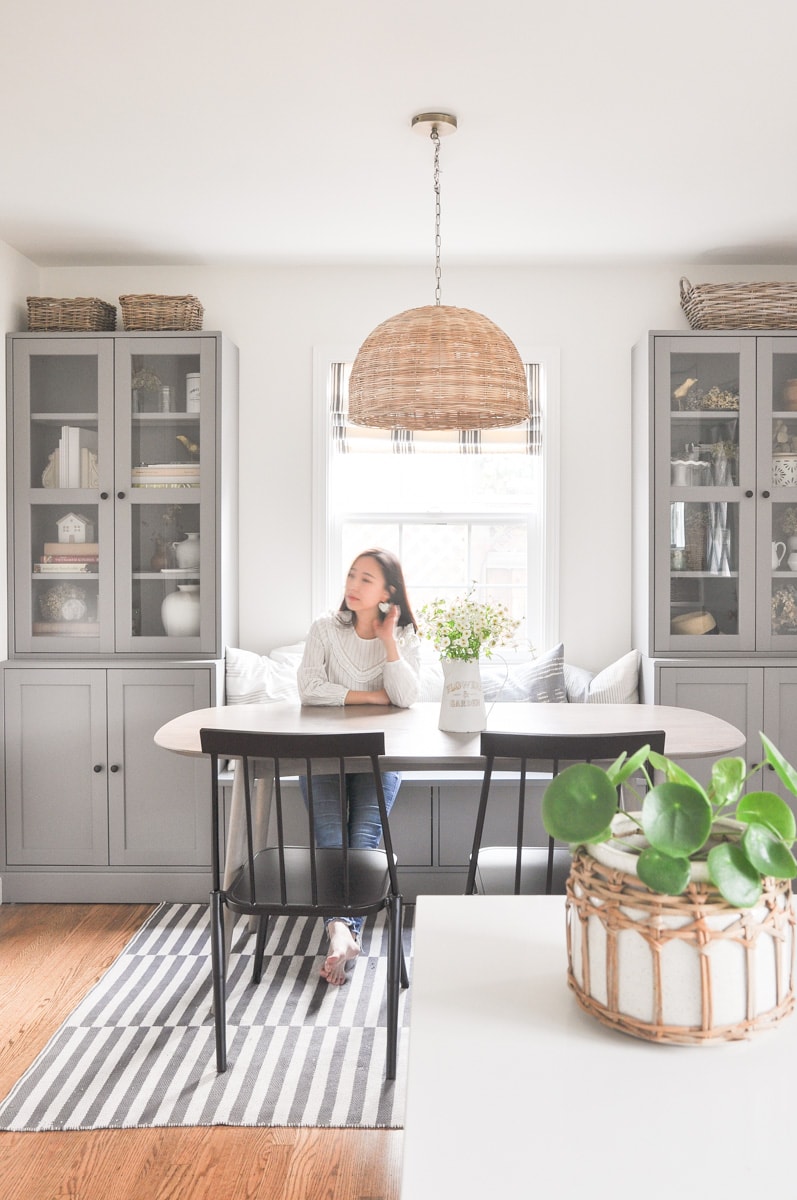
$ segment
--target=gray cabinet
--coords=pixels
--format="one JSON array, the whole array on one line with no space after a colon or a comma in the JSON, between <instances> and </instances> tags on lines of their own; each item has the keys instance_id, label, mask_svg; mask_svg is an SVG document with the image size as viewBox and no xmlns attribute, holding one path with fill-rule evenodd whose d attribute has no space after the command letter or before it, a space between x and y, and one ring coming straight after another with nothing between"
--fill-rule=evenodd
<instances>
[{"instance_id":1,"label":"gray cabinet","mask_svg":"<svg viewBox=\"0 0 797 1200\"><path fill-rule=\"evenodd\" d=\"M206 898L209 888L208 782L201 762L162 752L152 742L156 729L179 714L219 702L223 646L237 644L237 350L218 332L11 334L7 337L7 431L9 627L10 660L3 671L5 816L1 832L4 898L15 900L132 901Z\"/></svg>"},{"instance_id":2,"label":"gray cabinet","mask_svg":"<svg viewBox=\"0 0 797 1200\"><path fill-rule=\"evenodd\" d=\"M7 666L4 672L6 835L4 899L105 899L115 896L113 878L125 874L117 899L159 899L194 888L197 898L205 898L209 865L208 779L205 761L164 754L153 744L154 733L163 723L184 712L212 704L216 665L109 667L95 664L84 667ZM153 893L152 868L162 871Z\"/></svg>"},{"instance_id":3,"label":"gray cabinet","mask_svg":"<svg viewBox=\"0 0 797 1200\"><path fill-rule=\"evenodd\" d=\"M233 639L232 619L237 607L235 472L237 459L236 389L237 351L219 333L15 334L8 336L9 527L12 533L9 563L11 657L34 655L115 655L216 658ZM189 617L166 616L181 604ZM222 526L221 493L226 500Z\"/></svg>"},{"instance_id":4,"label":"gray cabinet","mask_svg":"<svg viewBox=\"0 0 797 1200\"><path fill-rule=\"evenodd\" d=\"M697 334L652 333L634 352L634 640L648 655L699 655L758 652L780 654L797 650L797 540L790 544L797 527L797 405L791 384L797 377L797 336L787 334L719 333Z\"/></svg>"},{"instance_id":5,"label":"gray cabinet","mask_svg":"<svg viewBox=\"0 0 797 1200\"><path fill-rule=\"evenodd\" d=\"M791 763L797 760L797 663L780 662L776 666L750 660L732 662L655 660L645 665L646 684L652 693L648 698L658 703L702 710L728 721L744 732L747 744L745 752L748 765L762 761L762 748L759 734L764 731ZM751 780L750 787L776 791L795 808L795 798L780 783L769 767ZM706 782L710 774L711 762L690 761L682 765Z\"/></svg>"}]
</instances>

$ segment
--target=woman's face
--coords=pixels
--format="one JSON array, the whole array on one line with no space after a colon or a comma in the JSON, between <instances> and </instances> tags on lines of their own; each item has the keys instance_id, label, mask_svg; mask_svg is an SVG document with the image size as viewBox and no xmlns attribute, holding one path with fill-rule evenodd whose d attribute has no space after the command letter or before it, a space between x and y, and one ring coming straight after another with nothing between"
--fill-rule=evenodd
<instances>
[{"instance_id":1,"label":"woman's face","mask_svg":"<svg viewBox=\"0 0 797 1200\"><path fill-rule=\"evenodd\" d=\"M390 594L387 588L381 566L375 559L369 556L362 556L353 563L348 573L345 588L345 598L348 608L355 613L364 613L376 609L379 603L390 599Z\"/></svg>"}]
</instances>

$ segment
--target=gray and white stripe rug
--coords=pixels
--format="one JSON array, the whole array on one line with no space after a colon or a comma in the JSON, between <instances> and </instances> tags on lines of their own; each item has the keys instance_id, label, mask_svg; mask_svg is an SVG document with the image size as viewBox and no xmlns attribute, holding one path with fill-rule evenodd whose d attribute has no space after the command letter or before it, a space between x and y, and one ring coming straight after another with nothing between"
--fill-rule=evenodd
<instances>
[{"instance_id":1,"label":"gray and white stripe rug","mask_svg":"<svg viewBox=\"0 0 797 1200\"><path fill-rule=\"evenodd\" d=\"M385 995L387 940L383 916L365 923L362 953L342 988L331 988L317 975L326 938L320 920L272 920L261 984L250 983L254 936L247 936L243 919L236 926L228 978L228 1071L216 1074L214 1026L210 1009L211 979L208 906L166 903L160 906L62 1026L0 1105L0 1129L20 1131L205 1125L397 1128L403 1125L409 991L401 994L398 1072L394 1082L384 1080L386 1046ZM405 953L410 966L411 929L405 928Z\"/></svg>"}]
</instances>

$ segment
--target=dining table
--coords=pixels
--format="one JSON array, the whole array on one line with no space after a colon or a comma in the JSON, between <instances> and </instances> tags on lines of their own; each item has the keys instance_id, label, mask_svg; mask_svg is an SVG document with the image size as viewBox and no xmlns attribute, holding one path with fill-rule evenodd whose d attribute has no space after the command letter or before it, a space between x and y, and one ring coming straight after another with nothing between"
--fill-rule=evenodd
<instances>
[{"instance_id":1,"label":"dining table","mask_svg":"<svg viewBox=\"0 0 797 1200\"><path fill-rule=\"evenodd\" d=\"M303 706L294 701L279 701L262 704L222 705L189 711L172 719L157 730L154 740L162 749L189 756L201 755L200 730L206 728L283 733L384 732L385 754L381 761L383 771L483 772L484 760L480 750L480 732L443 731L439 727L440 703L419 702L406 709L387 705ZM487 729L503 732L581 735L664 730L666 755L677 760L716 757L736 752L744 746L745 736L739 729L716 716L693 709L649 704L565 704L497 702L487 708ZM230 884L245 857L245 827L243 787L239 772L234 771L225 848L224 887ZM257 780L256 797L257 834L261 839L268 826L272 781L266 777ZM297 764L284 763L286 774L297 774ZM347 769L357 770L357 762L347 762Z\"/></svg>"}]
</instances>

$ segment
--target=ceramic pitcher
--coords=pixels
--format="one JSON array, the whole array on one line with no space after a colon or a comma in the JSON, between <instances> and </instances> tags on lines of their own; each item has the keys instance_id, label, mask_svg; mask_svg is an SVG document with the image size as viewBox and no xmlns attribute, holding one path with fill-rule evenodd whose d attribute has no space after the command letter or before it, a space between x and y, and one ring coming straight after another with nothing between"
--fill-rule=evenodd
<instances>
[{"instance_id":1,"label":"ceramic pitcher","mask_svg":"<svg viewBox=\"0 0 797 1200\"><path fill-rule=\"evenodd\" d=\"M780 566L786 553L786 546L784 542L772 542L771 556L771 570L777 570Z\"/></svg>"}]
</instances>

